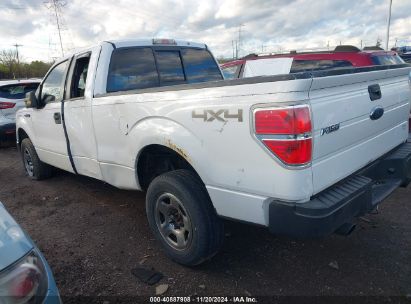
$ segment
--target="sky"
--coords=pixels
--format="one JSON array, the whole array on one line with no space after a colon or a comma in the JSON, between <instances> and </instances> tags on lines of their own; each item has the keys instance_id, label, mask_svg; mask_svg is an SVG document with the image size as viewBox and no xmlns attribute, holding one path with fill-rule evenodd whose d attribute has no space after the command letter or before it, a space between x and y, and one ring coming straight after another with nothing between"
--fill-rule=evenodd
<instances>
[{"instance_id":1,"label":"sky","mask_svg":"<svg viewBox=\"0 0 411 304\"><path fill-rule=\"evenodd\" d=\"M217 57L232 57L234 44L240 39L239 55L243 56L252 53L284 52L291 50L311 50L332 48L341 43L359 46L375 45L379 38L385 46L389 0L143 0L118 0L114 1L96 0L59 0L58 13L60 23L63 49L66 53L104 40L130 38L172 38L206 43ZM19 53L24 61L42 60L49 61L61 55L61 51L55 13L51 4L53 0L0 0L0 50L13 48L14 43L20 44ZM411 0L393 0L391 26L389 46L400 45L411 45Z\"/></svg>"}]
</instances>

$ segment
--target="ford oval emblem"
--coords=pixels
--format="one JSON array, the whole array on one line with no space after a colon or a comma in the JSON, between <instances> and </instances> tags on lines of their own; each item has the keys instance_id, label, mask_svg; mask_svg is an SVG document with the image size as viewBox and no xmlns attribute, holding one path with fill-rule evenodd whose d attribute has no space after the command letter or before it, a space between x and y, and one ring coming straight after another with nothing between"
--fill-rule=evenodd
<instances>
[{"instance_id":1,"label":"ford oval emblem","mask_svg":"<svg viewBox=\"0 0 411 304\"><path fill-rule=\"evenodd\" d=\"M377 120L383 116L384 112L384 108L380 107L376 107L371 111L370 115L370 119L373 120Z\"/></svg>"}]
</instances>

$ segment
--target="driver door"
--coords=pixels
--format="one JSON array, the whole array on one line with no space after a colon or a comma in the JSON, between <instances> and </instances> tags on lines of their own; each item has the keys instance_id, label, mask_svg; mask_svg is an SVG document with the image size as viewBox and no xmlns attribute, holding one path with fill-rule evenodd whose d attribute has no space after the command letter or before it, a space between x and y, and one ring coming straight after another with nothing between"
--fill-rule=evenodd
<instances>
[{"instance_id":1,"label":"driver door","mask_svg":"<svg viewBox=\"0 0 411 304\"><path fill-rule=\"evenodd\" d=\"M73 173L73 170L68 156L66 140L63 127L61 113L61 104L64 94L64 89L68 67L71 60L68 59L55 65L46 76L39 88L37 96L42 107L38 109L33 109L32 115L32 119L35 136L34 144L40 160L51 165Z\"/></svg>"}]
</instances>

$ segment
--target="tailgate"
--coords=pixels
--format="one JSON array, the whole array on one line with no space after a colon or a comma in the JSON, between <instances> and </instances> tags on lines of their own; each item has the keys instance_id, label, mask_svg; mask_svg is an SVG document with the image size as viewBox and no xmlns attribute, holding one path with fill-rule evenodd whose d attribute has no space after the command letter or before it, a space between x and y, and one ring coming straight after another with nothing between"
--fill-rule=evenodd
<instances>
[{"instance_id":1,"label":"tailgate","mask_svg":"<svg viewBox=\"0 0 411 304\"><path fill-rule=\"evenodd\" d=\"M310 100L312 108L313 130L313 159L312 166L314 195L353 173L380 157L406 140L408 136L408 118L410 110L410 90L408 80L410 67L402 68L314 78L310 92Z\"/></svg>"}]
</instances>

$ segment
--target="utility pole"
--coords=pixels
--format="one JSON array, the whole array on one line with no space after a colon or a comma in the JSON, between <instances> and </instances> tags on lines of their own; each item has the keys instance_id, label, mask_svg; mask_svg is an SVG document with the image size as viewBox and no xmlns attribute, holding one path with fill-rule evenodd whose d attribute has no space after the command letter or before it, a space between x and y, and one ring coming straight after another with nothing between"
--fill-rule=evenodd
<instances>
[{"instance_id":1,"label":"utility pole","mask_svg":"<svg viewBox=\"0 0 411 304\"><path fill-rule=\"evenodd\" d=\"M387 24L386 43L386 48L385 48L388 52L389 42L390 30L391 16L392 4L392 0L390 0L389 9L388 19Z\"/></svg>"},{"instance_id":2,"label":"utility pole","mask_svg":"<svg viewBox=\"0 0 411 304\"><path fill-rule=\"evenodd\" d=\"M17 44L17 43L13 45L16 49L16 54L18 66L20 64L19 59L19 53L18 48L24 45Z\"/></svg>"},{"instance_id":3,"label":"utility pole","mask_svg":"<svg viewBox=\"0 0 411 304\"><path fill-rule=\"evenodd\" d=\"M235 49L234 44L234 40L232 40L232 56L233 60L235 56Z\"/></svg>"},{"instance_id":4,"label":"utility pole","mask_svg":"<svg viewBox=\"0 0 411 304\"><path fill-rule=\"evenodd\" d=\"M62 41L61 32L60 23L58 15L58 10L57 6L59 5L58 2L58 0L52 0L52 4L54 8L55 14L57 25L59 37L61 49L62 56L64 57L64 53Z\"/></svg>"},{"instance_id":5,"label":"utility pole","mask_svg":"<svg viewBox=\"0 0 411 304\"><path fill-rule=\"evenodd\" d=\"M22 46L22 45L15 43L17 44L12 45L16 48L17 65L18 79L20 76L20 68L19 53L18 48Z\"/></svg>"},{"instance_id":6,"label":"utility pole","mask_svg":"<svg viewBox=\"0 0 411 304\"><path fill-rule=\"evenodd\" d=\"M236 51L236 58L240 57L239 56L239 52L241 47L241 35L242 27L246 25L242 24L241 24L239 25L238 34L238 43Z\"/></svg>"},{"instance_id":7,"label":"utility pole","mask_svg":"<svg viewBox=\"0 0 411 304\"><path fill-rule=\"evenodd\" d=\"M51 45L54 44L56 48L52 51L56 53L58 52L62 56L66 55L64 49L70 49L68 45L72 44L72 39L68 36L64 36L64 31L69 31L69 30L65 22L63 11L65 6L67 5L67 0L44 0L44 4L49 11L50 16L50 20L55 20L51 23L57 28L57 33L51 33L49 39L49 52L51 52ZM58 34L56 39L50 38L54 34ZM48 54L52 57L55 57L55 53L54 55ZM63 39L65 40L65 44L63 44ZM50 42L55 39L54 43ZM58 48L60 47L60 53Z\"/></svg>"}]
</instances>

